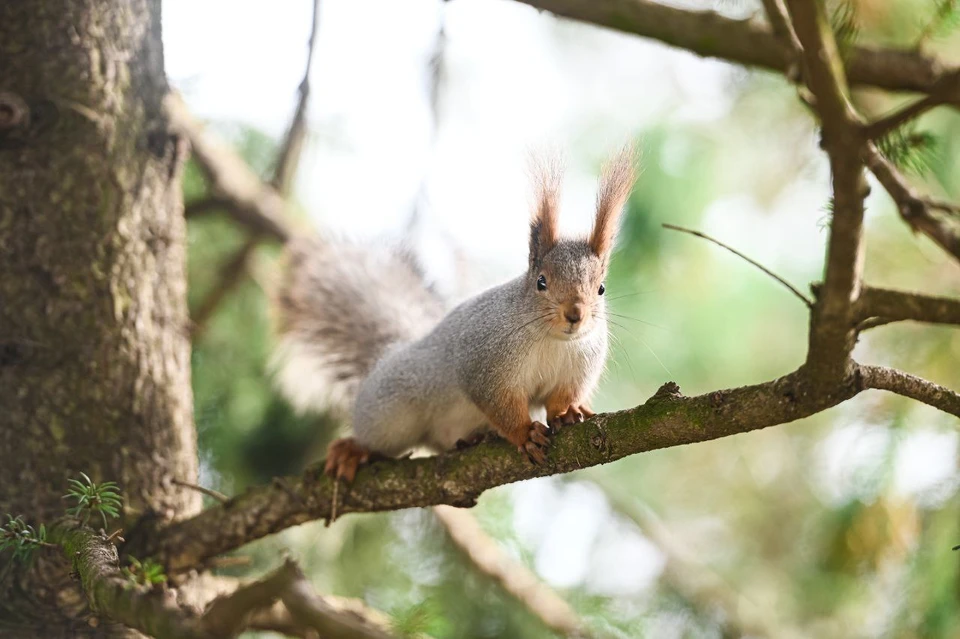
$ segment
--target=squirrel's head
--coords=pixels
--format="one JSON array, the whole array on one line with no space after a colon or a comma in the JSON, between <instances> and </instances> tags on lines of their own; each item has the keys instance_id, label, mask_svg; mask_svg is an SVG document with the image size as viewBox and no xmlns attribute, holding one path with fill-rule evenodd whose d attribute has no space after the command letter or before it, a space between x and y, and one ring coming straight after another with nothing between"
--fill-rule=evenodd
<instances>
[{"instance_id":1,"label":"squirrel's head","mask_svg":"<svg viewBox=\"0 0 960 639\"><path fill-rule=\"evenodd\" d=\"M526 284L537 301L538 321L544 321L551 336L563 339L576 339L605 324L603 297L605 292L605 279L623 208L634 184L636 155L632 147L628 146L604 166L598 191L596 217L589 237L585 239L562 239L559 234L558 209L561 171L557 162L540 163L536 171L536 202L531 222L529 266Z\"/></svg>"}]
</instances>

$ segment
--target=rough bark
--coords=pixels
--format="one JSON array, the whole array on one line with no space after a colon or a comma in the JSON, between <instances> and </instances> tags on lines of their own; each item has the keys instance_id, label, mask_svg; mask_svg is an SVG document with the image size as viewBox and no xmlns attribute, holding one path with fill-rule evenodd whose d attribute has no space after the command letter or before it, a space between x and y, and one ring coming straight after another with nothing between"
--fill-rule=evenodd
<instances>
[{"instance_id":1,"label":"rough bark","mask_svg":"<svg viewBox=\"0 0 960 639\"><path fill-rule=\"evenodd\" d=\"M83 470L95 480L117 480L125 496L125 527L145 513L163 519L192 514L199 508L199 496L171 485L168 478L193 479L197 462L189 374L189 346L185 303L184 238L180 179L181 145L169 132L160 104L167 89L163 69L159 0L31 0L0 3L0 115L0 198L0 511L21 514L30 522L50 521L62 514L66 479ZM0 584L0 628L5 636L77 636L80 631L107 636L109 628L74 625L88 605L65 560L45 552L30 570L8 571Z\"/></svg>"}]
</instances>

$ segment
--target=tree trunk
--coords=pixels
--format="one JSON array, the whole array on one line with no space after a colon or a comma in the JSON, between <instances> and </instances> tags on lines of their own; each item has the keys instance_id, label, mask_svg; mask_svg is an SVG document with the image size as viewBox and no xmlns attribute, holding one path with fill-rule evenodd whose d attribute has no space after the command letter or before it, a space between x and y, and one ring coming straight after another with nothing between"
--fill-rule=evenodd
<instances>
[{"instance_id":1,"label":"tree trunk","mask_svg":"<svg viewBox=\"0 0 960 639\"><path fill-rule=\"evenodd\" d=\"M171 519L198 511L199 497L169 484L170 477L194 482L197 466L189 372L189 346L185 300L184 239L180 177L182 146L169 132L160 106L166 90L160 29L160 0L9 0L0 3L0 514L22 515L30 524L49 523L64 513L66 480L84 471L96 481L118 481L125 499L123 527L128 530L141 515ZM0 556L0 635L44 637L116 634L98 620L86 619L86 602L69 573L68 564L53 551L43 551L28 571Z\"/></svg>"}]
</instances>

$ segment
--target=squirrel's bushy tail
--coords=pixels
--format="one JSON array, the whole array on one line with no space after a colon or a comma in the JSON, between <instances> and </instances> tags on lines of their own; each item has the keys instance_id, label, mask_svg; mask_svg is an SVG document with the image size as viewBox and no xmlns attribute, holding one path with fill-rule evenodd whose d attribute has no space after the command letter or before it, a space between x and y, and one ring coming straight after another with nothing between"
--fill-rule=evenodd
<instances>
[{"instance_id":1,"label":"squirrel's bushy tail","mask_svg":"<svg viewBox=\"0 0 960 639\"><path fill-rule=\"evenodd\" d=\"M349 410L362 380L391 346L415 340L427 333L444 315L444 302L427 283L420 267L411 252L395 246L356 244L349 241L299 237L287 245L283 275L276 300L279 340L272 363L280 390L298 411L334 409Z\"/></svg>"}]
</instances>

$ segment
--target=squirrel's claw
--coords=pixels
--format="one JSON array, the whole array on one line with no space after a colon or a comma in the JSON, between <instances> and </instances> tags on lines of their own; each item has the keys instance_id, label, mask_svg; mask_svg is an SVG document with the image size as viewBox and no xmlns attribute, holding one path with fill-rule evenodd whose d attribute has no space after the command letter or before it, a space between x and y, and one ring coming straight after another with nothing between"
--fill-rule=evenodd
<instances>
[{"instance_id":1,"label":"squirrel's claw","mask_svg":"<svg viewBox=\"0 0 960 639\"><path fill-rule=\"evenodd\" d=\"M550 425L553 430L558 431L564 426L582 422L596 414L585 406L581 405L570 405L564 412L559 414L549 421Z\"/></svg>"},{"instance_id":2,"label":"squirrel's claw","mask_svg":"<svg viewBox=\"0 0 960 639\"><path fill-rule=\"evenodd\" d=\"M367 462L371 455L370 450L359 444L354 438L341 438L332 442L328 448L324 472L335 479L343 478L349 483L353 481L360 465Z\"/></svg>"},{"instance_id":3,"label":"squirrel's claw","mask_svg":"<svg viewBox=\"0 0 960 639\"><path fill-rule=\"evenodd\" d=\"M549 433L545 424L538 422L531 422L528 433L528 440L519 448L523 452L532 463L539 465L546 463L546 452L550 444Z\"/></svg>"}]
</instances>

